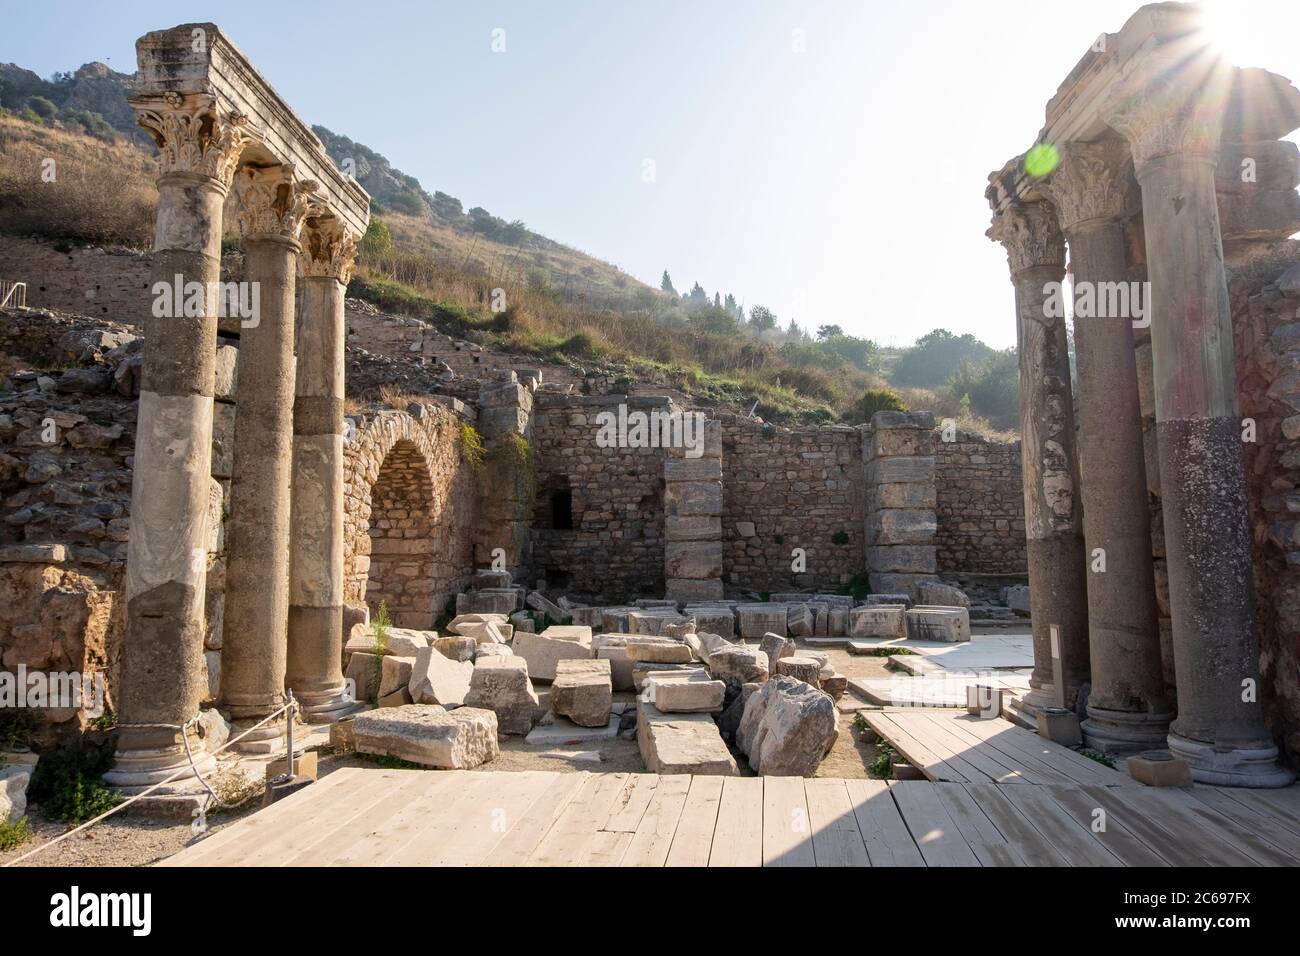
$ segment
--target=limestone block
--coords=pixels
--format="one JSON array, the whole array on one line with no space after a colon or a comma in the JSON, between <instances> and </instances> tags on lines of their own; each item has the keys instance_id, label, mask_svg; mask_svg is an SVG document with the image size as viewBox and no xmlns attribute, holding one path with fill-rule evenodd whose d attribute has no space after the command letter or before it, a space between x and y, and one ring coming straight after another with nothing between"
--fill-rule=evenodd
<instances>
[{"instance_id":1,"label":"limestone block","mask_svg":"<svg viewBox=\"0 0 1300 956\"><path fill-rule=\"evenodd\" d=\"M722 573L722 541L709 541L670 542L665 545L665 574L667 578L698 579L720 578Z\"/></svg>"},{"instance_id":2,"label":"limestone block","mask_svg":"<svg viewBox=\"0 0 1300 956\"><path fill-rule=\"evenodd\" d=\"M352 681L355 689L354 695L357 700L364 701L376 700L377 696L380 669L378 656L368 652L355 652L349 657L344 678Z\"/></svg>"},{"instance_id":3,"label":"limestone block","mask_svg":"<svg viewBox=\"0 0 1300 956\"><path fill-rule=\"evenodd\" d=\"M675 601L685 602L711 600L720 600L724 594L723 584L720 577L697 579L670 577L665 581L665 593L672 597Z\"/></svg>"},{"instance_id":4,"label":"limestone block","mask_svg":"<svg viewBox=\"0 0 1300 956\"><path fill-rule=\"evenodd\" d=\"M866 465L865 472L867 486L895 483L934 482L935 461L934 457L896 457L870 460Z\"/></svg>"},{"instance_id":5,"label":"limestone block","mask_svg":"<svg viewBox=\"0 0 1300 956\"><path fill-rule=\"evenodd\" d=\"M497 718L492 711L478 708L462 707L450 713L438 705L413 704L358 714L352 721L357 752L390 756L439 769L471 769L495 758L499 752Z\"/></svg>"},{"instance_id":6,"label":"limestone block","mask_svg":"<svg viewBox=\"0 0 1300 956\"><path fill-rule=\"evenodd\" d=\"M1126 768L1132 778L1148 786L1163 787L1188 787L1193 785L1190 765L1186 760L1173 756L1169 751L1149 751L1130 756L1126 761Z\"/></svg>"},{"instance_id":7,"label":"limestone block","mask_svg":"<svg viewBox=\"0 0 1300 956\"><path fill-rule=\"evenodd\" d=\"M403 706L414 703L407 687L403 686L391 693L380 697L377 703L378 707L383 708L389 708Z\"/></svg>"},{"instance_id":8,"label":"limestone block","mask_svg":"<svg viewBox=\"0 0 1300 956\"><path fill-rule=\"evenodd\" d=\"M527 606L546 615L552 621L557 623L565 621L569 616L565 609L554 603L539 591L534 590L528 593L526 601Z\"/></svg>"},{"instance_id":9,"label":"limestone block","mask_svg":"<svg viewBox=\"0 0 1300 956\"><path fill-rule=\"evenodd\" d=\"M526 661L518 657L489 657L480 659L475 663L464 702L466 707L488 709L497 715L499 734L527 735L531 729L539 706L539 700L529 678Z\"/></svg>"},{"instance_id":10,"label":"limestone block","mask_svg":"<svg viewBox=\"0 0 1300 956\"><path fill-rule=\"evenodd\" d=\"M730 645L730 643L719 635L706 632L697 632L686 636L685 643L690 649L694 659L702 663L707 663L709 656L717 650Z\"/></svg>"},{"instance_id":11,"label":"limestone block","mask_svg":"<svg viewBox=\"0 0 1300 956\"><path fill-rule=\"evenodd\" d=\"M507 589L513 586L512 574L508 571L478 570L472 576L470 585L471 589Z\"/></svg>"},{"instance_id":12,"label":"limestone block","mask_svg":"<svg viewBox=\"0 0 1300 956\"><path fill-rule=\"evenodd\" d=\"M471 613L467 614L459 614L448 624L446 629L452 633L469 636L482 625L486 623L505 624L511 619L505 614L497 613Z\"/></svg>"},{"instance_id":13,"label":"limestone block","mask_svg":"<svg viewBox=\"0 0 1300 956\"><path fill-rule=\"evenodd\" d=\"M813 613L806 604L788 605L787 614L787 623L786 632L792 637L805 637L812 636L814 632L815 621Z\"/></svg>"},{"instance_id":14,"label":"limestone block","mask_svg":"<svg viewBox=\"0 0 1300 956\"><path fill-rule=\"evenodd\" d=\"M648 608L629 611L626 616L627 633L650 636L666 636L667 629L671 626L677 627L689 623L691 619L677 612L675 608Z\"/></svg>"},{"instance_id":15,"label":"limestone block","mask_svg":"<svg viewBox=\"0 0 1300 956\"><path fill-rule=\"evenodd\" d=\"M848 678L844 675L838 673L834 673L829 676L822 676L820 680L820 689L824 692L830 695L833 700L837 702L842 698L847 689L848 683Z\"/></svg>"},{"instance_id":16,"label":"limestone block","mask_svg":"<svg viewBox=\"0 0 1300 956\"><path fill-rule=\"evenodd\" d=\"M743 645L733 645L714 652L709 658L708 669L713 677L726 683L731 692L738 693L744 683L761 683L767 680L769 675L769 665L767 655L759 649Z\"/></svg>"},{"instance_id":17,"label":"limestone block","mask_svg":"<svg viewBox=\"0 0 1300 956\"><path fill-rule=\"evenodd\" d=\"M402 657L413 657L422 649L429 646L432 639L437 639L439 635L436 631L424 631L394 627L389 627L384 650L385 654ZM345 660L350 655L358 652L371 654L378 653L373 627L356 626L344 647Z\"/></svg>"},{"instance_id":18,"label":"limestone block","mask_svg":"<svg viewBox=\"0 0 1300 956\"><path fill-rule=\"evenodd\" d=\"M592 629L586 626L574 625L552 625L541 632L541 636L550 639L571 641L590 644L592 640Z\"/></svg>"},{"instance_id":19,"label":"limestone block","mask_svg":"<svg viewBox=\"0 0 1300 956\"><path fill-rule=\"evenodd\" d=\"M476 651L474 657L474 661L491 657L510 657L515 655L510 646L503 644L489 644L476 645Z\"/></svg>"},{"instance_id":20,"label":"limestone block","mask_svg":"<svg viewBox=\"0 0 1300 956\"><path fill-rule=\"evenodd\" d=\"M377 695L382 698L391 694L408 685L412 674L412 670L417 658L387 655L382 658L380 682ZM435 654L431 648L425 647L419 653ZM445 661L440 654L435 655Z\"/></svg>"},{"instance_id":21,"label":"limestone block","mask_svg":"<svg viewBox=\"0 0 1300 956\"><path fill-rule=\"evenodd\" d=\"M523 607L523 590L519 588L510 588L506 589L485 589L457 594L455 609L457 614L494 613L510 615Z\"/></svg>"},{"instance_id":22,"label":"limestone block","mask_svg":"<svg viewBox=\"0 0 1300 956\"><path fill-rule=\"evenodd\" d=\"M934 456L934 435L932 431L910 428L901 429L877 429L872 431L869 438L869 453L876 458L883 458L899 456L918 457Z\"/></svg>"},{"instance_id":23,"label":"limestone block","mask_svg":"<svg viewBox=\"0 0 1300 956\"><path fill-rule=\"evenodd\" d=\"M452 661L473 661L479 644L471 637L457 636L449 636L436 639L431 646L445 657Z\"/></svg>"},{"instance_id":24,"label":"limestone block","mask_svg":"<svg viewBox=\"0 0 1300 956\"><path fill-rule=\"evenodd\" d=\"M609 661L604 659L587 660L562 660L557 663L557 672L551 688L550 705L555 714L566 717L579 726L588 727L602 727L608 725L612 704L611 668Z\"/></svg>"},{"instance_id":25,"label":"limestone block","mask_svg":"<svg viewBox=\"0 0 1300 956\"><path fill-rule=\"evenodd\" d=\"M1028 585L1014 585L1002 589L1002 601L1019 616L1026 617L1030 616L1030 594Z\"/></svg>"},{"instance_id":26,"label":"limestone block","mask_svg":"<svg viewBox=\"0 0 1300 956\"><path fill-rule=\"evenodd\" d=\"M591 641L561 639L522 632L516 632L512 648L516 655L527 661L528 671L532 679L552 681L556 675L556 666L559 661L575 659L585 660L592 658Z\"/></svg>"},{"instance_id":27,"label":"limestone block","mask_svg":"<svg viewBox=\"0 0 1300 956\"><path fill-rule=\"evenodd\" d=\"M736 609L739 619L740 637L747 639L760 639L769 632L785 636L787 632L788 611L785 605L776 605L760 604L758 605L741 605Z\"/></svg>"},{"instance_id":28,"label":"limestone block","mask_svg":"<svg viewBox=\"0 0 1300 956\"><path fill-rule=\"evenodd\" d=\"M913 603L910 587L908 590L891 593L874 593L867 596L866 605L901 605L909 608Z\"/></svg>"},{"instance_id":29,"label":"limestone block","mask_svg":"<svg viewBox=\"0 0 1300 956\"><path fill-rule=\"evenodd\" d=\"M215 701L219 698L221 670L221 652L217 651L204 651L204 658L207 676L207 694L203 702Z\"/></svg>"},{"instance_id":30,"label":"limestone block","mask_svg":"<svg viewBox=\"0 0 1300 956\"><path fill-rule=\"evenodd\" d=\"M900 605L870 605L853 609L850 613L850 636L857 638L880 638L892 640L906 638L905 606Z\"/></svg>"},{"instance_id":31,"label":"limestone block","mask_svg":"<svg viewBox=\"0 0 1300 956\"><path fill-rule=\"evenodd\" d=\"M26 814L27 803L26 794L32 775L32 767L25 765L1 765L0 770L0 822L15 824Z\"/></svg>"},{"instance_id":32,"label":"limestone block","mask_svg":"<svg viewBox=\"0 0 1300 956\"><path fill-rule=\"evenodd\" d=\"M735 638L735 614L731 607L723 605L704 605L688 604L683 612L695 621L697 632L705 632L715 634L729 642Z\"/></svg>"},{"instance_id":33,"label":"limestone block","mask_svg":"<svg viewBox=\"0 0 1300 956\"><path fill-rule=\"evenodd\" d=\"M619 691L634 690L633 675L633 662L628 655L626 647L613 645L600 646L596 651L596 658L609 661L611 672L611 682L614 690Z\"/></svg>"},{"instance_id":34,"label":"limestone block","mask_svg":"<svg viewBox=\"0 0 1300 956\"><path fill-rule=\"evenodd\" d=\"M961 607L970 608L970 599L964 592L957 588L937 581L921 581L915 587L918 605Z\"/></svg>"},{"instance_id":35,"label":"limestone block","mask_svg":"<svg viewBox=\"0 0 1300 956\"><path fill-rule=\"evenodd\" d=\"M969 612L964 608L923 608L917 607L905 611L907 636L911 640L924 640L956 643L970 640Z\"/></svg>"},{"instance_id":36,"label":"limestone block","mask_svg":"<svg viewBox=\"0 0 1300 956\"><path fill-rule=\"evenodd\" d=\"M934 510L910 510L893 509L874 512L866 519L866 539L876 548L888 545L925 545L933 542L937 529L937 522Z\"/></svg>"},{"instance_id":37,"label":"limestone block","mask_svg":"<svg viewBox=\"0 0 1300 956\"><path fill-rule=\"evenodd\" d=\"M632 662L632 671L633 689L638 693L644 690L645 683L653 674L686 672L703 670L700 664L692 663L678 663Z\"/></svg>"},{"instance_id":38,"label":"limestone block","mask_svg":"<svg viewBox=\"0 0 1300 956\"><path fill-rule=\"evenodd\" d=\"M696 622L692 619L690 619L681 624L671 623L667 623L663 628L663 636L676 641L685 641L688 635L694 635L696 632Z\"/></svg>"},{"instance_id":39,"label":"limestone block","mask_svg":"<svg viewBox=\"0 0 1300 956\"><path fill-rule=\"evenodd\" d=\"M873 545L866 548L868 569L874 572L905 572L913 574L935 574L937 566L935 545L917 544L895 544L893 545Z\"/></svg>"},{"instance_id":40,"label":"limestone block","mask_svg":"<svg viewBox=\"0 0 1300 956\"><path fill-rule=\"evenodd\" d=\"M468 660L450 660L436 649L430 647L422 649L412 663L408 676L407 685L412 701L421 704L439 704L448 708L461 706L469 689L471 677L475 664Z\"/></svg>"},{"instance_id":41,"label":"limestone block","mask_svg":"<svg viewBox=\"0 0 1300 956\"><path fill-rule=\"evenodd\" d=\"M815 659L803 656L790 656L775 661L775 674L790 677L820 688L820 681L821 663Z\"/></svg>"},{"instance_id":42,"label":"limestone block","mask_svg":"<svg viewBox=\"0 0 1300 956\"><path fill-rule=\"evenodd\" d=\"M667 663L689 663L692 659L692 650L687 644L674 641L670 639L633 636L627 639L625 646L628 658L634 662Z\"/></svg>"},{"instance_id":43,"label":"limestone block","mask_svg":"<svg viewBox=\"0 0 1300 956\"><path fill-rule=\"evenodd\" d=\"M850 634L850 620L851 608L842 606L831 606L828 613L828 623L827 632L828 636L844 636Z\"/></svg>"},{"instance_id":44,"label":"limestone block","mask_svg":"<svg viewBox=\"0 0 1300 956\"><path fill-rule=\"evenodd\" d=\"M494 621L464 622L459 625L458 633L480 644L492 643L499 644L509 643L513 638L513 625Z\"/></svg>"},{"instance_id":45,"label":"limestone block","mask_svg":"<svg viewBox=\"0 0 1300 956\"><path fill-rule=\"evenodd\" d=\"M525 631L531 633L535 633L535 623L529 613L524 611L514 613L510 617L510 622L515 631Z\"/></svg>"},{"instance_id":46,"label":"limestone block","mask_svg":"<svg viewBox=\"0 0 1300 956\"><path fill-rule=\"evenodd\" d=\"M670 482L665 487L664 500L666 513L680 516L699 515L721 516L722 510L722 484L717 481L691 481L689 482Z\"/></svg>"},{"instance_id":47,"label":"limestone block","mask_svg":"<svg viewBox=\"0 0 1300 956\"><path fill-rule=\"evenodd\" d=\"M934 422L933 413L928 411L902 411L887 410L874 413L869 424L873 432L896 429L918 429L929 431L934 428Z\"/></svg>"},{"instance_id":48,"label":"limestone block","mask_svg":"<svg viewBox=\"0 0 1300 956\"><path fill-rule=\"evenodd\" d=\"M647 679L645 692L648 700L662 713L678 713L715 712L722 711L725 693L725 683L711 679L707 672L701 670L669 674L659 673Z\"/></svg>"},{"instance_id":49,"label":"limestone block","mask_svg":"<svg viewBox=\"0 0 1300 956\"><path fill-rule=\"evenodd\" d=\"M756 528L754 522L742 521L736 523L736 531L739 537L746 538L754 537L756 534Z\"/></svg>"},{"instance_id":50,"label":"limestone block","mask_svg":"<svg viewBox=\"0 0 1300 956\"><path fill-rule=\"evenodd\" d=\"M712 718L706 714L664 714L650 702L639 698L637 702L637 743L648 773L736 776L738 769Z\"/></svg>"},{"instance_id":51,"label":"limestone block","mask_svg":"<svg viewBox=\"0 0 1300 956\"><path fill-rule=\"evenodd\" d=\"M764 635L757 648L767 655L767 659L770 667L781 658L791 656L796 653L796 645L794 641L775 633L769 633Z\"/></svg>"},{"instance_id":52,"label":"limestone block","mask_svg":"<svg viewBox=\"0 0 1300 956\"><path fill-rule=\"evenodd\" d=\"M829 695L806 683L779 674L761 686L749 699L736 734L737 745L748 757L751 768L763 775L811 777L838 737L836 705Z\"/></svg>"},{"instance_id":53,"label":"limestone block","mask_svg":"<svg viewBox=\"0 0 1300 956\"><path fill-rule=\"evenodd\" d=\"M600 628L607 633L629 633L629 615L637 610L633 607L623 606L621 607L608 607L600 610Z\"/></svg>"},{"instance_id":54,"label":"limestone block","mask_svg":"<svg viewBox=\"0 0 1300 956\"><path fill-rule=\"evenodd\" d=\"M867 488L865 496L866 510L867 514L884 509L903 509L934 510L937 505L937 490L933 482L900 482L872 485Z\"/></svg>"}]
</instances>

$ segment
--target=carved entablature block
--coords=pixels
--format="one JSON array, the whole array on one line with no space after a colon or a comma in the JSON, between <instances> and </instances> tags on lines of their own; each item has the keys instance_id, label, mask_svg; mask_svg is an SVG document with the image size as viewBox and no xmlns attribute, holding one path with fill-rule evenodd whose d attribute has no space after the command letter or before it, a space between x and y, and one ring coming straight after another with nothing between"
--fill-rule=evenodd
<instances>
[{"instance_id":1,"label":"carved entablature block","mask_svg":"<svg viewBox=\"0 0 1300 956\"><path fill-rule=\"evenodd\" d=\"M1092 143L1068 143L1060 148L1061 162L1042 187L1056 208L1061 228L1067 235L1079 225L1095 221L1118 220L1123 214L1125 202L1125 182L1128 169L1127 149L1121 140L1105 140Z\"/></svg>"},{"instance_id":2,"label":"carved entablature block","mask_svg":"<svg viewBox=\"0 0 1300 956\"><path fill-rule=\"evenodd\" d=\"M224 189L229 188L234 172L245 149L256 140L247 117L235 111L220 111L214 96L207 94L165 93L133 96L129 101L139 125L149 133L160 151L161 173L185 172L208 176Z\"/></svg>"},{"instance_id":3,"label":"carved entablature block","mask_svg":"<svg viewBox=\"0 0 1300 956\"><path fill-rule=\"evenodd\" d=\"M234 184L235 194L238 201L237 218L241 233L246 237L274 237L297 242L311 205L311 200L317 189L316 182L296 180L292 163L267 167L244 166L237 173Z\"/></svg>"},{"instance_id":4,"label":"carved entablature block","mask_svg":"<svg viewBox=\"0 0 1300 956\"><path fill-rule=\"evenodd\" d=\"M1172 155L1181 155L1217 163L1229 83L1214 70L1209 75L1193 79L1183 76L1168 77L1148 82L1132 82L1107 102L1101 113L1102 120L1125 137L1131 148L1134 164L1139 176L1151 161Z\"/></svg>"},{"instance_id":5,"label":"carved entablature block","mask_svg":"<svg viewBox=\"0 0 1300 956\"><path fill-rule=\"evenodd\" d=\"M357 252L356 239L349 229L336 217L328 215L314 215L309 218L302 235L302 253L299 257L299 270L301 275L333 278L345 285L350 281Z\"/></svg>"},{"instance_id":6,"label":"carved entablature block","mask_svg":"<svg viewBox=\"0 0 1300 956\"><path fill-rule=\"evenodd\" d=\"M987 235L991 238L1002 243L1006 249L1012 277L1027 269L1048 266L1064 269L1065 260L1065 243L1056 212L1049 203L1039 202L1020 203L1016 202L997 215Z\"/></svg>"}]
</instances>

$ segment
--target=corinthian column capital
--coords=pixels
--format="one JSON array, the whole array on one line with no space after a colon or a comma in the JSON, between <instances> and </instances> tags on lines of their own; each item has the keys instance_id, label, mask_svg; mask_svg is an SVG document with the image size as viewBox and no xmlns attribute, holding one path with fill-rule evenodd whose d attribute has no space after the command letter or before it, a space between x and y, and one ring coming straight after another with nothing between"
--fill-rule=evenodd
<instances>
[{"instance_id":1,"label":"corinthian column capital","mask_svg":"<svg viewBox=\"0 0 1300 956\"><path fill-rule=\"evenodd\" d=\"M1022 272L1035 267L1054 267L1063 269L1065 262L1065 243L1056 212L1049 204L1042 202L1015 202L995 217L992 226L985 235L1003 244L1006 250L1013 279Z\"/></svg>"},{"instance_id":2,"label":"corinthian column capital","mask_svg":"<svg viewBox=\"0 0 1300 956\"><path fill-rule=\"evenodd\" d=\"M211 178L224 190L229 188L234 171L245 148L256 139L250 127L248 118L237 111L221 112L212 95L167 93L139 95L129 99L138 124L150 134L159 150L162 174L191 173Z\"/></svg>"},{"instance_id":3,"label":"corinthian column capital","mask_svg":"<svg viewBox=\"0 0 1300 956\"><path fill-rule=\"evenodd\" d=\"M1124 137L1130 145L1137 174L1141 177L1149 163L1166 156L1181 155L1217 164L1220 138L1229 91L1229 82L1218 69L1211 68L1195 73L1185 66L1181 71L1170 66L1153 79L1134 78L1122 86L1102 108L1101 118Z\"/></svg>"},{"instance_id":4,"label":"corinthian column capital","mask_svg":"<svg viewBox=\"0 0 1300 956\"><path fill-rule=\"evenodd\" d=\"M268 167L243 166L237 173L234 184L238 204L237 219L241 233L246 237L264 238L268 237L297 241L310 207L310 202L318 187L316 182L308 180L295 180L292 163Z\"/></svg>"},{"instance_id":5,"label":"corinthian column capital","mask_svg":"<svg viewBox=\"0 0 1300 956\"><path fill-rule=\"evenodd\" d=\"M309 217L302 238L302 253L299 258L299 268L302 275L333 278L345 285L349 282L357 253L356 238L337 217L322 215Z\"/></svg>"},{"instance_id":6,"label":"corinthian column capital","mask_svg":"<svg viewBox=\"0 0 1300 956\"><path fill-rule=\"evenodd\" d=\"M1068 235L1078 226L1095 221L1118 220L1123 212L1124 200L1124 179L1127 157L1124 142L1117 140L1107 140L1091 143L1067 143L1061 149L1061 162L1042 187L1057 210L1061 228Z\"/></svg>"}]
</instances>

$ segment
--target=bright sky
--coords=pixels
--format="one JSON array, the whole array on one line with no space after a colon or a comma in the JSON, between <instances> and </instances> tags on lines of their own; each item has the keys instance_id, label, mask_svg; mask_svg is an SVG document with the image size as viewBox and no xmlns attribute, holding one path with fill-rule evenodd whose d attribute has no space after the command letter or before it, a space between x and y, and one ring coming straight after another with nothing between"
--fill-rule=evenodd
<instances>
[{"instance_id":1,"label":"bright sky","mask_svg":"<svg viewBox=\"0 0 1300 956\"><path fill-rule=\"evenodd\" d=\"M974 334L998 348L1015 344L1012 293L1001 248L983 237L990 214L983 196L987 174L1033 143L1050 96L1100 32L1116 32L1139 5L1135 0L932 0L926 4L897 0L669 0L468 2L444 0L193 2L182 0L7 3L0 57L47 75L96 59L131 73L137 35L192 20L218 22L302 117L367 144L425 184L618 265L655 286L666 267L681 291L696 281L810 327L828 322L887 344L906 344L936 326ZM1224 41L1235 63L1263 66L1300 82L1299 0L1223 0ZM505 52L492 52L495 30L504 30Z\"/></svg>"}]
</instances>

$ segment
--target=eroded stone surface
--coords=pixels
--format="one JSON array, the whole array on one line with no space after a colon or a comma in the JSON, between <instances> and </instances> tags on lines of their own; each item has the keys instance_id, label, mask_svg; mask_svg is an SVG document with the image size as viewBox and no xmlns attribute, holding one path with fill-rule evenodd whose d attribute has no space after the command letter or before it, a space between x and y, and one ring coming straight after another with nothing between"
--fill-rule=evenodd
<instances>
[{"instance_id":1,"label":"eroded stone surface","mask_svg":"<svg viewBox=\"0 0 1300 956\"><path fill-rule=\"evenodd\" d=\"M390 756L439 769L471 769L495 758L499 752L497 717L491 710L463 707L450 712L438 705L411 704L358 714L353 720L355 747L358 752Z\"/></svg>"},{"instance_id":2,"label":"eroded stone surface","mask_svg":"<svg viewBox=\"0 0 1300 956\"><path fill-rule=\"evenodd\" d=\"M811 685L779 674L758 688L749 699L736 734L737 745L748 757L751 767L759 774L789 776L812 776L837 738L837 715L832 698Z\"/></svg>"}]
</instances>

